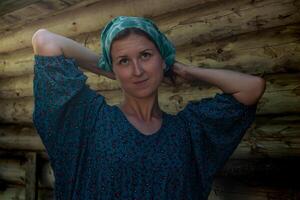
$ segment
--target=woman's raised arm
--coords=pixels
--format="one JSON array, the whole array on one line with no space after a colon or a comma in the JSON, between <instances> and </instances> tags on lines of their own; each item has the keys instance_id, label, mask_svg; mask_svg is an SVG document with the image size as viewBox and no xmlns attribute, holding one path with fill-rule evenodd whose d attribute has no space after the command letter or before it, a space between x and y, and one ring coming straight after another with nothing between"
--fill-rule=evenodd
<instances>
[{"instance_id":1,"label":"woman's raised arm","mask_svg":"<svg viewBox=\"0 0 300 200\"><path fill-rule=\"evenodd\" d=\"M218 87L220 89L225 93L231 94L240 102L246 105L251 105L257 103L263 94L265 90L266 84L264 79L260 77L247 74L230 70L224 69L214 69L204 68L192 66L187 66L179 62L175 62L173 70L179 76L186 80L196 80L203 81Z\"/></svg>"},{"instance_id":2,"label":"woman's raised arm","mask_svg":"<svg viewBox=\"0 0 300 200\"><path fill-rule=\"evenodd\" d=\"M97 63L100 56L93 52L79 43L71 39L55 33L49 31L45 29L40 29L35 32L32 38L32 43L33 49L35 54L46 56L55 56L63 54L66 58L74 58L80 67L87 70L99 75L103 75L112 79L116 79L112 73L106 72L97 67Z\"/></svg>"}]
</instances>

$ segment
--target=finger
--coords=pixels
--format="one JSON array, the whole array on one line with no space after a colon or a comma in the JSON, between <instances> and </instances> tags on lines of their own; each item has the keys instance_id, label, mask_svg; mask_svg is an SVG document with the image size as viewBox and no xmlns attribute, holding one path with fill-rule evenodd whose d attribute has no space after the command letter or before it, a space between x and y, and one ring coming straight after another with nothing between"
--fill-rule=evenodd
<instances>
[{"instance_id":1,"label":"finger","mask_svg":"<svg viewBox=\"0 0 300 200\"><path fill-rule=\"evenodd\" d=\"M170 78L166 77L164 77L163 82L169 85L172 84L172 80L171 82Z\"/></svg>"},{"instance_id":2,"label":"finger","mask_svg":"<svg viewBox=\"0 0 300 200\"><path fill-rule=\"evenodd\" d=\"M105 72L105 74L104 75L109 78L115 80L116 80L115 74L111 72Z\"/></svg>"}]
</instances>

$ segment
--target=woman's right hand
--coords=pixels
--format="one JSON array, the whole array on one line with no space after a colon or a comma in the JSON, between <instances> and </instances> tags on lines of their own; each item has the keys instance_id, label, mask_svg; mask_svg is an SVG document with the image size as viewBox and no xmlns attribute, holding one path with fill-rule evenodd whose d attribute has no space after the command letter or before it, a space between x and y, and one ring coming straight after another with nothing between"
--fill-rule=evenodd
<instances>
[{"instance_id":1,"label":"woman's right hand","mask_svg":"<svg viewBox=\"0 0 300 200\"><path fill-rule=\"evenodd\" d=\"M110 79L115 80L116 80L115 74L112 72L106 72L102 71L100 74Z\"/></svg>"},{"instance_id":2,"label":"woman's right hand","mask_svg":"<svg viewBox=\"0 0 300 200\"><path fill-rule=\"evenodd\" d=\"M64 36L52 32L45 29L40 29L35 32L32 38L32 43L34 51L34 54L40 54L52 56L53 55L59 55L63 54L67 58L74 58L79 66L80 67L94 73L99 75L103 75L111 79L115 80L114 74L110 72L106 72L96 66L101 55L95 53L78 42ZM44 51L41 53L41 49ZM40 46L44 48L39 48Z\"/></svg>"}]
</instances>

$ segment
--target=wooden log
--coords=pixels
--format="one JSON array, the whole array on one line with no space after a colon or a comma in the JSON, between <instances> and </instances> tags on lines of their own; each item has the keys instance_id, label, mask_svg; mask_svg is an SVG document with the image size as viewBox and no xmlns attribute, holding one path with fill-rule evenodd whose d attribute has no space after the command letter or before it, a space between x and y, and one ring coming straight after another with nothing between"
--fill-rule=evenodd
<instances>
[{"instance_id":1,"label":"wooden log","mask_svg":"<svg viewBox=\"0 0 300 200\"><path fill-rule=\"evenodd\" d=\"M175 44L179 46L185 44L193 43L202 44L207 42L225 38L228 37L249 32L263 30L268 28L291 24L299 22L299 18L298 5L289 0L282 1L276 0L250 1L242 0L235 0L231 1L224 1L221 3L215 3L202 7L194 8L194 12L191 10L187 11L177 12L176 15L172 14L163 16L160 27Z\"/></svg>"},{"instance_id":2,"label":"wooden log","mask_svg":"<svg viewBox=\"0 0 300 200\"><path fill-rule=\"evenodd\" d=\"M34 66L33 59L33 53L32 49L25 49L24 51L22 50L16 51L16 52L4 55L0 55L0 78L19 76L26 74L32 74L33 72L33 64Z\"/></svg>"},{"instance_id":3,"label":"wooden log","mask_svg":"<svg viewBox=\"0 0 300 200\"><path fill-rule=\"evenodd\" d=\"M1 16L8 13L13 11L16 10L21 9L19 8L25 7L29 5L37 2L39 0L31 0L23 1L25 0L18 1L6 0L2 0L0 3L0 16Z\"/></svg>"},{"instance_id":4,"label":"wooden log","mask_svg":"<svg viewBox=\"0 0 300 200\"><path fill-rule=\"evenodd\" d=\"M297 188L280 186L282 187L277 187L265 185L259 185L259 182L247 183L246 181L228 178L219 178L214 180L213 188L208 199L209 200L222 200L226 199L235 200L247 199L248 200L278 200L297 199L300 197L300 193Z\"/></svg>"},{"instance_id":5,"label":"wooden log","mask_svg":"<svg viewBox=\"0 0 300 200\"><path fill-rule=\"evenodd\" d=\"M25 177L25 199L28 200L36 200L37 198L37 171L36 167L37 163L37 156L35 152L28 152L27 154L26 152Z\"/></svg>"},{"instance_id":6,"label":"wooden log","mask_svg":"<svg viewBox=\"0 0 300 200\"><path fill-rule=\"evenodd\" d=\"M25 187L12 185L9 185L9 187L5 189L0 191L0 199L7 200L26 200L25 195ZM39 189L38 194L38 200L53 200L54 196L54 191L52 190L43 189Z\"/></svg>"},{"instance_id":7,"label":"wooden log","mask_svg":"<svg viewBox=\"0 0 300 200\"><path fill-rule=\"evenodd\" d=\"M113 1L101 1L90 6L66 12L38 22L30 26L25 26L18 30L12 30L0 35L0 42L1 46L0 53L4 53L31 46L31 38L35 31L43 27L55 32L69 37L88 32L97 31L102 27L113 17L119 15L142 16L146 16L151 17L161 15L161 14L178 10L178 8L182 9L192 7L196 5L202 5L208 2L213 2L217 0L190 0L186 1L174 0L163 0L158 2L154 2L150 0L133 0L129 3L125 1L111 0ZM73 16L79 16L75 20Z\"/></svg>"},{"instance_id":8,"label":"wooden log","mask_svg":"<svg viewBox=\"0 0 300 200\"><path fill-rule=\"evenodd\" d=\"M257 114L265 114L294 113L300 113L300 95L299 97L300 84L299 73L294 74L289 74L271 75L265 76L267 83L266 91L260 100L258 105ZM220 89L213 87L192 86L186 85L188 86L176 87L159 87L159 101L162 109L167 112L174 114L183 109L188 102L194 100L199 100L206 97L211 97L218 93L222 93ZM0 99L0 106L3 110L0 114L0 122L5 123L32 123L33 101L33 97L24 97L26 98L14 99ZM101 91L100 93L105 97L108 104L113 105L120 103L122 98L122 94L120 90L114 90L110 91Z\"/></svg>"},{"instance_id":9,"label":"wooden log","mask_svg":"<svg viewBox=\"0 0 300 200\"><path fill-rule=\"evenodd\" d=\"M6 184L19 185L23 185L27 187L34 190L33 186L34 187L45 188L54 188L54 180L55 182L53 171L50 162L44 158L40 156L40 151L39 153L35 152L30 152L33 156L27 152L23 152L22 155L15 156L15 153L7 152L7 156L9 154L9 158L4 158L0 157L0 181ZM33 195L33 192L29 192L29 195ZM38 169L33 170L36 166ZM37 157L38 159L38 163L36 163Z\"/></svg>"},{"instance_id":10,"label":"wooden log","mask_svg":"<svg viewBox=\"0 0 300 200\"><path fill-rule=\"evenodd\" d=\"M9 122L9 121L13 122L14 121L18 123L31 123L32 121L33 104L33 99L31 98L25 98L18 102L12 102L11 100L7 100L0 106L7 106L6 108L2 107L3 108L0 115L0 123Z\"/></svg>"},{"instance_id":11,"label":"wooden log","mask_svg":"<svg viewBox=\"0 0 300 200\"><path fill-rule=\"evenodd\" d=\"M300 57L299 44L300 24L293 24L295 25L283 26L274 28L258 32L253 32L215 41L201 45L188 45L177 48L177 56L181 62L188 63L197 66L202 66L208 68L222 68L254 74L263 74L278 73L295 72L300 71Z\"/></svg>"},{"instance_id":12,"label":"wooden log","mask_svg":"<svg viewBox=\"0 0 300 200\"><path fill-rule=\"evenodd\" d=\"M42 188L50 188L48 189L54 188L55 183L55 179L53 170L49 161L47 160L43 160L45 161L40 161L42 162L40 170L38 172L38 186Z\"/></svg>"},{"instance_id":13,"label":"wooden log","mask_svg":"<svg viewBox=\"0 0 300 200\"><path fill-rule=\"evenodd\" d=\"M204 6L201 4L190 8L177 10L167 14L163 14L153 18L159 27L177 47L191 44L199 46L209 42L230 38L249 33L251 34L260 33L276 28L287 26L291 26L290 29L282 33L276 31L278 35L292 31L293 32L294 27L293 26L299 22L298 5L289 0L282 2L271 0L267 0L251 2L246 0L240 1L234 0L230 0L225 2L213 2ZM77 41L82 41L81 43L96 51L100 51L99 32L89 32L87 36L83 35L72 37ZM282 16L285 16L286 21L282 21ZM265 13L262 17L261 13ZM262 24L258 24L261 22L265 22Z\"/></svg>"},{"instance_id":14,"label":"wooden log","mask_svg":"<svg viewBox=\"0 0 300 200\"><path fill-rule=\"evenodd\" d=\"M296 157L300 155L300 140L299 136L300 130L300 118L299 114L293 115L283 115L282 114L275 116L277 115L257 116L256 119L255 124L253 129L248 131L246 135L244 136L243 141L238 147L238 151L237 149L231 157L239 159L243 158L245 159L262 157L260 158L268 158L270 157L275 158L292 157Z\"/></svg>"},{"instance_id":15,"label":"wooden log","mask_svg":"<svg viewBox=\"0 0 300 200\"><path fill-rule=\"evenodd\" d=\"M34 129L34 127L30 126L8 126L4 128L0 128L0 133L1 143L0 148L4 149L17 150L15 149L24 150L29 150L35 151L44 150L44 146L39 136L38 138L37 135Z\"/></svg>"},{"instance_id":16,"label":"wooden log","mask_svg":"<svg viewBox=\"0 0 300 200\"><path fill-rule=\"evenodd\" d=\"M24 48L31 47L31 38L34 32L42 27L48 28L49 30L68 37L73 37L83 33L97 31L111 18L105 16L115 16L111 13L119 13L116 15L131 15L156 16L152 18L156 21L158 25L177 46L190 43L195 43L202 44L206 42L248 32L262 30L267 28L296 23L300 20L297 5L291 0L280 1L278 0L269 0L250 2L246 0L240 1L233 0L220 3L203 4L209 1L191 1L183 3L177 0L172 0L175 2L170 2L160 1L157 5L152 3L150 8L147 1L142 1L133 1L129 4L122 5L119 1L117 5L111 1L106 4L101 2L100 7L95 3L92 8L81 9L77 12L73 11L70 13L66 12L63 16L55 16L50 20L37 23L30 27L25 27L20 31L16 30L1 36L0 43L3 44L0 53L5 53ZM92 24L88 22L91 18L98 19ZM73 15L82 16L74 21ZM56 21L63 21L57 25ZM147 9L142 9L146 5ZM163 15L165 12L170 14ZM109 9L105 8L109 5ZM130 12L127 8L130 7ZM213 2L217 0L210 0Z\"/></svg>"},{"instance_id":17,"label":"wooden log","mask_svg":"<svg viewBox=\"0 0 300 200\"><path fill-rule=\"evenodd\" d=\"M9 160L13 159L14 160L19 160L23 165L26 161L26 153L29 152L23 149L22 151L18 151L17 149L7 150L9 149L4 149L0 148L0 158L4 160ZM42 160L49 160L49 158L46 151L33 151L36 152L38 158ZM38 165L40 165L40 162L38 162ZM33 130L34 134L37 134L34 132ZM5 128L9 129L8 127ZM33 127L30 128L33 129ZM20 127L22 127L21 125ZM42 148L43 150L43 147Z\"/></svg>"},{"instance_id":18,"label":"wooden log","mask_svg":"<svg viewBox=\"0 0 300 200\"><path fill-rule=\"evenodd\" d=\"M34 75L29 75L27 76L23 76L12 78L0 79L0 98L20 98L33 96L33 83ZM84 72L84 73L88 78L86 83L90 86L91 89L96 90L106 91L107 90L113 90L120 89L119 82L114 80L112 80L103 76L99 76L93 73L89 72Z\"/></svg>"},{"instance_id":19,"label":"wooden log","mask_svg":"<svg viewBox=\"0 0 300 200\"><path fill-rule=\"evenodd\" d=\"M8 0L8 2L2 10L0 9L0 32L6 32L12 29L16 30L16 29L26 25L34 23L34 21L38 20L42 20L49 17L60 14L63 12L73 10L77 8L82 7L88 6L96 2L98 0L87 0L83 1L77 0L67 0L69 1L61 0L49 0L45 1L37 0L28 0L12 1Z\"/></svg>"},{"instance_id":20,"label":"wooden log","mask_svg":"<svg viewBox=\"0 0 300 200\"><path fill-rule=\"evenodd\" d=\"M216 177L226 177L237 178L241 180L250 181L257 181L261 184L276 186L282 186L282 183L287 186L300 186L298 181L300 177L299 173L296 172L299 170L300 165L299 158L284 157L279 159L270 158L266 159L230 159L221 170L217 173Z\"/></svg>"},{"instance_id":21,"label":"wooden log","mask_svg":"<svg viewBox=\"0 0 300 200\"><path fill-rule=\"evenodd\" d=\"M25 180L25 168L24 163L25 165L24 159L22 160L11 159L5 158L1 158L0 161L0 180L4 181L8 183L17 184L24 184Z\"/></svg>"},{"instance_id":22,"label":"wooden log","mask_svg":"<svg viewBox=\"0 0 300 200\"><path fill-rule=\"evenodd\" d=\"M34 128L30 129L31 132L28 134L24 134L20 135L19 132L10 132L13 130L17 130L16 128L12 127L8 127L4 128L0 128L1 131L0 144L1 149L12 150L23 150L38 151L42 151L46 150L40 138L37 134ZM19 131L22 132L22 130Z\"/></svg>"}]
</instances>

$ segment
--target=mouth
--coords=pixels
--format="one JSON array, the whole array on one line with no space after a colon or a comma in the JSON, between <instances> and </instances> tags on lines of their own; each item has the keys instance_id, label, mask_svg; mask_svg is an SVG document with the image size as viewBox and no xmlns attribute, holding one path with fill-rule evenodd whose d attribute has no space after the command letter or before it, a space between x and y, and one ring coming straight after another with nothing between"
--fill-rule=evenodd
<instances>
[{"instance_id":1,"label":"mouth","mask_svg":"<svg viewBox=\"0 0 300 200\"><path fill-rule=\"evenodd\" d=\"M134 84L141 84L145 83L148 79L143 80L134 82Z\"/></svg>"}]
</instances>

